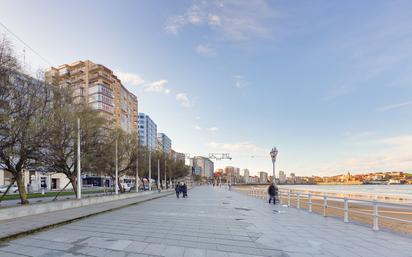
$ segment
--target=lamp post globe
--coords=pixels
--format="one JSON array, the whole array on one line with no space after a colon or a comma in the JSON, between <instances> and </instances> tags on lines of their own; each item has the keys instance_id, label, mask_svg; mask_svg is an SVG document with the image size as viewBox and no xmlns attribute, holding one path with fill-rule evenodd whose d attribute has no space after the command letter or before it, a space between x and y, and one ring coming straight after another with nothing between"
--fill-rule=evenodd
<instances>
[{"instance_id":1,"label":"lamp post globe","mask_svg":"<svg viewBox=\"0 0 412 257\"><path fill-rule=\"evenodd\" d=\"M276 184L275 169L275 164L278 153L278 151L276 147L275 147L270 151L271 159L272 157L273 171L272 181L275 185Z\"/></svg>"}]
</instances>

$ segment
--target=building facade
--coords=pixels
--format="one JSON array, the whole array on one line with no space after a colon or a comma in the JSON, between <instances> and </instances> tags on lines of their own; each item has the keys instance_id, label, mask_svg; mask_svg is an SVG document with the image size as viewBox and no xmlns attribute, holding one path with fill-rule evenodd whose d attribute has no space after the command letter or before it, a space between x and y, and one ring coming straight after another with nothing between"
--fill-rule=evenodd
<instances>
[{"instance_id":1,"label":"building facade","mask_svg":"<svg viewBox=\"0 0 412 257\"><path fill-rule=\"evenodd\" d=\"M137 129L138 115L138 104L137 97L126 89L114 73L108 68L102 65L87 61L78 61L71 64L64 64L57 67L51 67L46 73L46 81L50 84L71 89L75 98L76 102L85 104L99 111L100 114L128 133L135 133Z\"/></svg>"},{"instance_id":2,"label":"building facade","mask_svg":"<svg viewBox=\"0 0 412 257\"><path fill-rule=\"evenodd\" d=\"M139 144L143 146L145 146L150 150L155 150L157 147L157 126L155 122L150 118L150 116L144 113L139 113L138 118L138 126Z\"/></svg>"},{"instance_id":3,"label":"building facade","mask_svg":"<svg viewBox=\"0 0 412 257\"><path fill-rule=\"evenodd\" d=\"M286 181L287 177L285 172L283 171L279 171L279 183L283 184L287 182Z\"/></svg>"},{"instance_id":4,"label":"building facade","mask_svg":"<svg viewBox=\"0 0 412 257\"><path fill-rule=\"evenodd\" d=\"M199 175L203 177L209 178L213 177L214 171L214 163L208 158L200 156L195 156L193 159L193 165L195 172L195 174Z\"/></svg>"},{"instance_id":5,"label":"building facade","mask_svg":"<svg viewBox=\"0 0 412 257\"><path fill-rule=\"evenodd\" d=\"M267 183L268 181L268 173L266 172L261 171L260 173L259 171L259 182L262 183Z\"/></svg>"},{"instance_id":6,"label":"building facade","mask_svg":"<svg viewBox=\"0 0 412 257\"><path fill-rule=\"evenodd\" d=\"M248 169L243 169L243 182L247 184L250 183L250 178L249 180L250 173Z\"/></svg>"},{"instance_id":7,"label":"building facade","mask_svg":"<svg viewBox=\"0 0 412 257\"><path fill-rule=\"evenodd\" d=\"M165 153L170 154L172 150L172 142L171 140L166 134L162 133L157 133L157 137L158 149Z\"/></svg>"}]
</instances>

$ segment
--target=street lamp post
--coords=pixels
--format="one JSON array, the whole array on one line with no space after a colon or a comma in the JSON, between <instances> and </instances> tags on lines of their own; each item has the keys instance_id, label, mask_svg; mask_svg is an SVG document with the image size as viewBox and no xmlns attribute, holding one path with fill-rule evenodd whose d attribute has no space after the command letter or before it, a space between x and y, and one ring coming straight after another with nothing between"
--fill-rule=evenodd
<instances>
[{"instance_id":1,"label":"street lamp post","mask_svg":"<svg viewBox=\"0 0 412 257\"><path fill-rule=\"evenodd\" d=\"M160 190L160 159L158 159L158 169L157 184L157 189Z\"/></svg>"},{"instance_id":2,"label":"street lamp post","mask_svg":"<svg viewBox=\"0 0 412 257\"><path fill-rule=\"evenodd\" d=\"M78 118L77 121L78 128L77 143L77 199L81 199L81 188L82 184L81 171L81 161L80 140L81 142L80 135L80 118Z\"/></svg>"},{"instance_id":3,"label":"street lamp post","mask_svg":"<svg viewBox=\"0 0 412 257\"><path fill-rule=\"evenodd\" d=\"M153 190L151 188L151 150L149 150L149 191Z\"/></svg>"},{"instance_id":4,"label":"street lamp post","mask_svg":"<svg viewBox=\"0 0 412 257\"><path fill-rule=\"evenodd\" d=\"M118 181L118 141L116 138L115 145L115 194L118 195L118 186L119 188Z\"/></svg>"},{"instance_id":5,"label":"street lamp post","mask_svg":"<svg viewBox=\"0 0 412 257\"><path fill-rule=\"evenodd\" d=\"M164 188L167 189L167 177L166 170L167 172L166 161L166 157L164 160L164 170L165 174L164 179Z\"/></svg>"},{"instance_id":6,"label":"street lamp post","mask_svg":"<svg viewBox=\"0 0 412 257\"><path fill-rule=\"evenodd\" d=\"M272 159L273 167L273 171L272 182L276 185L275 168L275 164L278 153L278 151L276 147L272 148L272 149L270 153Z\"/></svg>"}]
</instances>

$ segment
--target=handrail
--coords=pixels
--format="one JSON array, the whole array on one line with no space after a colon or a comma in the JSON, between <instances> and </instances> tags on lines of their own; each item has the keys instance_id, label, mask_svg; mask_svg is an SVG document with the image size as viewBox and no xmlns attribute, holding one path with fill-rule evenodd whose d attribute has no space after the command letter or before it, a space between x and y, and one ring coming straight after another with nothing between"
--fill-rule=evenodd
<instances>
[{"instance_id":1,"label":"handrail","mask_svg":"<svg viewBox=\"0 0 412 257\"><path fill-rule=\"evenodd\" d=\"M408 204L392 203L384 202L375 200L374 201L347 197L330 196L326 194L307 193L296 191L296 192L290 189L278 189L279 201L283 205L282 198L287 197L287 207L292 207L291 201L293 196L296 201L296 208L301 209L302 199L308 206L308 211L312 213L312 206L318 206L323 208L323 216L328 217L328 208L343 211L343 221L348 224L349 220L349 214L353 213L371 216L373 221L373 225L372 229L376 231L379 230L379 218L393 220L408 223L412 223L412 220L408 220L399 218L392 217L385 215L380 215L379 212L380 207L395 207L404 210L410 209L412 212L412 205ZM265 189L252 187L248 194L254 197L264 199L267 194ZM374 208L369 212L354 209L350 209L349 202L366 205ZM328 200L334 202L338 202L342 201L344 207L335 206L328 204ZM320 201L319 203L313 202L314 198Z\"/></svg>"}]
</instances>

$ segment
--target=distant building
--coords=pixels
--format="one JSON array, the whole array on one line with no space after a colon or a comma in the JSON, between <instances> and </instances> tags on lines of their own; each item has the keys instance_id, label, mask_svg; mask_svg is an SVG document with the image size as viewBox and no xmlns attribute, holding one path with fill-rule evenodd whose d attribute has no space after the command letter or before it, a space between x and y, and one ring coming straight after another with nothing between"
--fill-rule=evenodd
<instances>
[{"instance_id":1,"label":"distant building","mask_svg":"<svg viewBox=\"0 0 412 257\"><path fill-rule=\"evenodd\" d=\"M176 161L181 161L185 162L186 158L186 155L183 153L177 152L173 150L171 150L171 158L175 160Z\"/></svg>"},{"instance_id":2,"label":"distant building","mask_svg":"<svg viewBox=\"0 0 412 257\"><path fill-rule=\"evenodd\" d=\"M165 153L171 153L172 147L172 142L171 140L166 134L162 133L157 133L157 137L158 149Z\"/></svg>"},{"instance_id":3,"label":"distant building","mask_svg":"<svg viewBox=\"0 0 412 257\"><path fill-rule=\"evenodd\" d=\"M199 175L203 177L209 178L213 177L214 171L214 163L208 158L200 156L195 156L193 159L193 166L196 172L197 167L198 169L199 167L198 173L200 173L196 175Z\"/></svg>"},{"instance_id":4,"label":"distant building","mask_svg":"<svg viewBox=\"0 0 412 257\"><path fill-rule=\"evenodd\" d=\"M248 169L243 169L243 179L244 183L250 183L250 178L249 180L250 173Z\"/></svg>"},{"instance_id":5,"label":"distant building","mask_svg":"<svg viewBox=\"0 0 412 257\"><path fill-rule=\"evenodd\" d=\"M155 123L149 116L144 113L139 113L138 117L138 121L139 141L140 145L145 146L149 149L151 150L155 150L157 145L157 126Z\"/></svg>"},{"instance_id":6,"label":"distant building","mask_svg":"<svg viewBox=\"0 0 412 257\"><path fill-rule=\"evenodd\" d=\"M279 182L282 184L286 183L286 179L287 177L285 172L283 171L279 171Z\"/></svg>"},{"instance_id":7,"label":"distant building","mask_svg":"<svg viewBox=\"0 0 412 257\"><path fill-rule=\"evenodd\" d=\"M262 183L267 183L268 181L268 173L266 172L261 171L260 173L259 171L259 182Z\"/></svg>"}]
</instances>

